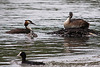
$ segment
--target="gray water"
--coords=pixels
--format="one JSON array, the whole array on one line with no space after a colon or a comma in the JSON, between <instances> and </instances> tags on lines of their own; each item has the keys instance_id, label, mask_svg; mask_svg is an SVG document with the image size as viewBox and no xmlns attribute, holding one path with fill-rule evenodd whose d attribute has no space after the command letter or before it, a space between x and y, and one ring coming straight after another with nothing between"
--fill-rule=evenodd
<instances>
[{"instance_id":1,"label":"gray water","mask_svg":"<svg viewBox=\"0 0 100 67\"><path fill-rule=\"evenodd\" d=\"M27 55L27 60L34 61L42 61L46 63L46 65L44 66L34 66L35 67L99 67L100 65L100 36L95 36L79 38L70 38L66 37L66 38L53 35L45 34L48 32L55 31L60 29L63 28L63 23L66 19L68 16L68 14L71 10L74 14L74 17L72 18L78 18L83 19L89 22L90 23L90 27L88 28L93 29L99 31L100 31L100 0L0 0L0 66L3 67L33 67L33 66L27 65L22 65L21 62L21 58L16 55L21 51L25 51ZM30 26L38 36L37 38L32 39L26 34L7 34L4 32L17 28L24 28L23 23L24 25L25 20L32 20L36 25L37 26L31 25Z\"/></svg>"}]
</instances>

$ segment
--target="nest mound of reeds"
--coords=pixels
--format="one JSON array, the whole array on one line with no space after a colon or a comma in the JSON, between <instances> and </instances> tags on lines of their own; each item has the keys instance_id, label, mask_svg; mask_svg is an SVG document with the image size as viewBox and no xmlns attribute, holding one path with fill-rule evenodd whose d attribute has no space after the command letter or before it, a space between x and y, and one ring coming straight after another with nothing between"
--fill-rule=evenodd
<instances>
[{"instance_id":1,"label":"nest mound of reeds","mask_svg":"<svg viewBox=\"0 0 100 67\"><path fill-rule=\"evenodd\" d=\"M95 35L93 36L100 34L98 31L93 30L89 29L85 29L75 28L71 28L65 29L63 28L57 31L49 32L46 34L54 34L64 37L82 37L90 35Z\"/></svg>"}]
</instances>

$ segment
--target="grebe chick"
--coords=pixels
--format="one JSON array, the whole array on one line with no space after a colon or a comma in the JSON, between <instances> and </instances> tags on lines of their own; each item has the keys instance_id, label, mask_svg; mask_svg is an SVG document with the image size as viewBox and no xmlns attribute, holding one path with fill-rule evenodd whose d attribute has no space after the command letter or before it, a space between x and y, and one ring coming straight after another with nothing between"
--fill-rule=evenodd
<instances>
[{"instance_id":1,"label":"grebe chick","mask_svg":"<svg viewBox=\"0 0 100 67\"><path fill-rule=\"evenodd\" d=\"M31 28L27 26L30 24L34 24L35 25L31 20L25 20L24 27L25 25L25 29L21 28L12 29L12 30L6 32L6 33L13 34L18 34L22 33L25 34L26 32L26 34L30 33L34 36L37 37L37 33L36 35Z\"/></svg>"},{"instance_id":2,"label":"grebe chick","mask_svg":"<svg viewBox=\"0 0 100 67\"><path fill-rule=\"evenodd\" d=\"M88 29L89 27L89 23L82 19L72 19L73 13L71 12L69 12L69 16L65 22L64 23L64 27L65 29L70 28L75 28Z\"/></svg>"},{"instance_id":3,"label":"grebe chick","mask_svg":"<svg viewBox=\"0 0 100 67\"><path fill-rule=\"evenodd\" d=\"M21 52L16 56L21 56L22 58L22 64L26 64L35 65L45 65L45 63L41 62L28 61L26 59L26 53L25 52Z\"/></svg>"}]
</instances>

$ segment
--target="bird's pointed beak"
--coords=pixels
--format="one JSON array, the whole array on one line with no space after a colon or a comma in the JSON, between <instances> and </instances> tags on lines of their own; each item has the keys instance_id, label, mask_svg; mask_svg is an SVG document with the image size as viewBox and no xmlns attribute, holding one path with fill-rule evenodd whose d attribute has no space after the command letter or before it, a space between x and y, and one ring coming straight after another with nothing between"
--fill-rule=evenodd
<instances>
[{"instance_id":1,"label":"bird's pointed beak","mask_svg":"<svg viewBox=\"0 0 100 67\"><path fill-rule=\"evenodd\" d=\"M16 56L20 56L21 52L20 53Z\"/></svg>"},{"instance_id":2,"label":"bird's pointed beak","mask_svg":"<svg viewBox=\"0 0 100 67\"><path fill-rule=\"evenodd\" d=\"M32 22L31 24L36 25L36 24Z\"/></svg>"},{"instance_id":3,"label":"bird's pointed beak","mask_svg":"<svg viewBox=\"0 0 100 67\"><path fill-rule=\"evenodd\" d=\"M31 23L29 24L37 25L31 21Z\"/></svg>"},{"instance_id":4,"label":"bird's pointed beak","mask_svg":"<svg viewBox=\"0 0 100 67\"><path fill-rule=\"evenodd\" d=\"M21 55L18 54L17 56L19 57Z\"/></svg>"}]
</instances>

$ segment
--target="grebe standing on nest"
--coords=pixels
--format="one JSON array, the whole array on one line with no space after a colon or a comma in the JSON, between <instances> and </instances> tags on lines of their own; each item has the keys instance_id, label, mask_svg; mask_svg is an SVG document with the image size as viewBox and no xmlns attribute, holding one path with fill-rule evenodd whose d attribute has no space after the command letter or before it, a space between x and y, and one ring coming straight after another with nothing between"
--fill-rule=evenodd
<instances>
[{"instance_id":1,"label":"grebe standing on nest","mask_svg":"<svg viewBox=\"0 0 100 67\"><path fill-rule=\"evenodd\" d=\"M6 33L13 34L18 34L22 33L24 34L27 33L25 34L31 33L32 36L33 34L33 37L37 37L37 33L36 35L30 27L28 27L28 24L32 24L36 25L30 20L25 20L24 27L25 25L25 29L21 28L12 29L12 30L6 32Z\"/></svg>"},{"instance_id":2,"label":"grebe standing on nest","mask_svg":"<svg viewBox=\"0 0 100 67\"><path fill-rule=\"evenodd\" d=\"M89 23L85 21L82 19L72 19L73 13L71 12L69 12L69 17L67 19L64 23L64 28L66 29L70 28L74 28L87 29L89 28Z\"/></svg>"}]
</instances>

